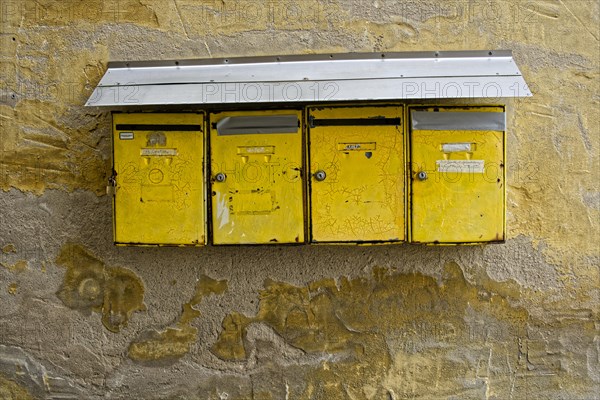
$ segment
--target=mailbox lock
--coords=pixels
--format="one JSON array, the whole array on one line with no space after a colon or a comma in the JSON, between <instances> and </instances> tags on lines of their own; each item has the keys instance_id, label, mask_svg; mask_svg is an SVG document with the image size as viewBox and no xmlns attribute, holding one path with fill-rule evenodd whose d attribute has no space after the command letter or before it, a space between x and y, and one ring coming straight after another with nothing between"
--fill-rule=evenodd
<instances>
[{"instance_id":1,"label":"mailbox lock","mask_svg":"<svg viewBox=\"0 0 600 400\"><path fill-rule=\"evenodd\" d=\"M417 178L422 181L426 180L428 177L426 172L425 171L421 171L417 174Z\"/></svg>"},{"instance_id":2,"label":"mailbox lock","mask_svg":"<svg viewBox=\"0 0 600 400\"><path fill-rule=\"evenodd\" d=\"M315 179L318 181L324 181L326 177L326 175L325 171L321 170L318 170L314 175Z\"/></svg>"},{"instance_id":3,"label":"mailbox lock","mask_svg":"<svg viewBox=\"0 0 600 400\"><path fill-rule=\"evenodd\" d=\"M218 182L224 182L226 179L226 175L222 173L217 173L215 176L215 181Z\"/></svg>"}]
</instances>

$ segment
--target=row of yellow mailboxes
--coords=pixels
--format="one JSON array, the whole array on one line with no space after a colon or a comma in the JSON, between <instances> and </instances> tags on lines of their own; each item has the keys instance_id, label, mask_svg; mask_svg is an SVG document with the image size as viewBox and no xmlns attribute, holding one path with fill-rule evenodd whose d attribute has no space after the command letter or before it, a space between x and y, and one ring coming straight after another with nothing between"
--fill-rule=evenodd
<instances>
[{"instance_id":1,"label":"row of yellow mailboxes","mask_svg":"<svg viewBox=\"0 0 600 400\"><path fill-rule=\"evenodd\" d=\"M503 107L412 107L396 104L313 106L301 109L176 113L113 113L114 207L114 242L121 245L201 245L208 244L337 243L378 243L399 242L452 244L503 241L505 236L505 115Z\"/></svg>"}]
</instances>

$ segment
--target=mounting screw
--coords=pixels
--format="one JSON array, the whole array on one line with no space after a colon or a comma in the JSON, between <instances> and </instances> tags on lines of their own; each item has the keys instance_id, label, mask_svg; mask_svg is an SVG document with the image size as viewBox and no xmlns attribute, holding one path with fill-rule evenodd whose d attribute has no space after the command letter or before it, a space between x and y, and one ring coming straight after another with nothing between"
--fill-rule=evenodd
<instances>
[{"instance_id":1,"label":"mounting screw","mask_svg":"<svg viewBox=\"0 0 600 400\"><path fill-rule=\"evenodd\" d=\"M318 170L314 175L315 179L318 181L324 181L326 177L326 175L325 171L321 170Z\"/></svg>"},{"instance_id":2,"label":"mounting screw","mask_svg":"<svg viewBox=\"0 0 600 400\"><path fill-rule=\"evenodd\" d=\"M218 182L224 182L226 179L226 175L222 173L217 173L215 176L215 181Z\"/></svg>"}]
</instances>

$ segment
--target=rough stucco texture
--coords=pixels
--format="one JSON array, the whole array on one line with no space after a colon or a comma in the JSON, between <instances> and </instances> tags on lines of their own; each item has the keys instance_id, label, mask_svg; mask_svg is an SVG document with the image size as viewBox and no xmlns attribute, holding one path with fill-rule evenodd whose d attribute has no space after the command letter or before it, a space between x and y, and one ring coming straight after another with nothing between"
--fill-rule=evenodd
<instances>
[{"instance_id":1,"label":"rough stucco texture","mask_svg":"<svg viewBox=\"0 0 600 400\"><path fill-rule=\"evenodd\" d=\"M0 399L67 398L331 399L600 399L599 242L600 203L599 126L599 2L582 0L506 1L307 1L298 2L155 0L84 1L0 0ZM112 245L111 204L103 189L110 169L110 118L108 110L82 107L110 60L172 59L302 53L432 50L512 49L535 97L509 101L507 243L499 245L464 247L379 246L369 247L335 246L164 248L117 248Z\"/></svg>"}]
</instances>

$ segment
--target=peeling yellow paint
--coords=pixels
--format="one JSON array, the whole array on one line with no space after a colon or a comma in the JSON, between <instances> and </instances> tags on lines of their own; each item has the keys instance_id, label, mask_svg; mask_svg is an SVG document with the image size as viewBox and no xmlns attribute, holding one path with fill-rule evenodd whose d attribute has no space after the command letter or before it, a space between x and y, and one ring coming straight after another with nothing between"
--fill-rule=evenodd
<instances>
[{"instance_id":1,"label":"peeling yellow paint","mask_svg":"<svg viewBox=\"0 0 600 400\"><path fill-rule=\"evenodd\" d=\"M479 308L485 307L490 314L501 319L510 319L523 324L527 319L527 311L511 308L507 301L509 295L518 296L520 294L505 289L500 293L487 291L467 284L458 265L450 263L446 269L447 280L440 286L434 279L421 274L395 275L384 269L374 268L372 279L360 278L351 279L341 278L338 284L330 279L315 282L303 287L268 280L260 294L260 304L258 313L254 318L235 313L227 316L223 322L223 332L212 350L220 357L227 360L246 358L246 351L232 352L228 349L243 349L243 337L246 327L252 323L267 323L293 346L308 352L326 351L331 352L346 351L350 349L358 351L365 336L358 333L373 330L384 332L403 327L406 322L422 317L424 321L431 319L430 313L440 313L447 317L461 318L461 314L468 305Z\"/></svg>"},{"instance_id":2,"label":"peeling yellow paint","mask_svg":"<svg viewBox=\"0 0 600 400\"><path fill-rule=\"evenodd\" d=\"M219 335L219 339L212 347L213 353L224 360L231 361L244 360L247 356L246 350L243 341L245 329L252 320L242 314L234 312L226 316L222 323L222 330Z\"/></svg>"},{"instance_id":3,"label":"peeling yellow paint","mask_svg":"<svg viewBox=\"0 0 600 400\"><path fill-rule=\"evenodd\" d=\"M113 332L119 332L126 324L134 311L145 311L144 298L144 287L142 281L132 271L118 267L108 267L97 257L88 250L77 244L67 243L63 247L55 262L67 268L63 283L56 295L69 307L88 313L94 311L102 314L102 322L106 328Z\"/></svg>"},{"instance_id":4,"label":"peeling yellow paint","mask_svg":"<svg viewBox=\"0 0 600 400\"><path fill-rule=\"evenodd\" d=\"M192 306L199 304L203 298L208 296L211 294L220 295L224 293L227 289L227 280L216 280L209 277L203 274L198 281L195 292L194 296L189 303L191 307Z\"/></svg>"},{"instance_id":5,"label":"peeling yellow paint","mask_svg":"<svg viewBox=\"0 0 600 400\"><path fill-rule=\"evenodd\" d=\"M192 344L196 341L197 335L197 329L188 325L181 326L183 327L169 328L163 331L149 330L143 333L129 346L128 355L131 359L141 362L162 360L175 359L179 358L188 353Z\"/></svg>"},{"instance_id":6,"label":"peeling yellow paint","mask_svg":"<svg viewBox=\"0 0 600 400\"><path fill-rule=\"evenodd\" d=\"M0 374L0 399L5 400L33 400L33 396L29 392L27 389L19 385L13 381L4 377Z\"/></svg>"},{"instance_id":7,"label":"peeling yellow paint","mask_svg":"<svg viewBox=\"0 0 600 400\"><path fill-rule=\"evenodd\" d=\"M219 295L223 293L227 290L227 280L215 280L203 274L198 281L194 295L191 300L182 306L182 313L179 318L174 327L168 327L166 330L160 331L153 329L143 332L135 341L130 344L128 352L128 356L135 361L142 362L176 359L181 357L188 353L192 344L197 340L197 328L191 326L192 321L199 317L201 313L193 307L199 304L206 297L212 294Z\"/></svg>"},{"instance_id":8,"label":"peeling yellow paint","mask_svg":"<svg viewBox=\"0 0 600 400\"><path fill-rule=\"evenodd\" d=\"M28 269L28 262L25 260L18 260L15 264L11 265L6 265L0 262L0 266L1 265L8 269L9 271L14 272L20 273Z\"/></svg>"},{"instance_id":9,"label":"peeling yellow paint","mask_svg":"<svg viewBox=\"0 0 600 400\"><path fill-rule=\"evenodd\" d=\"M16 295L17 291L18 291L19 285L16 283L11 283L8 287L8 293L12 295Z\"/></svg>"},{"instance_id":10,"label":"peeling yellow paint","mask_svg":"<svg viewBox=\"0 0 600 400\"><path fill-rule=\"evenodd\" d=\"M15 253L16 252L16 248L14 244L6 244L6 245L2 247L2 252L5 254L11 253Z\"/></svg>"},{"instance_id":11,"label":"peeling yellow paint","mask_svg":"<svg viewBox=\"0 0 600 400\"><path fill-rule=\"evenodd\" d=\"M266 281L261 296L257 316L251 317L234 312L223 320L221 334L210 350L220 358L229 361L241 361L248 357L245 336L250 324L267 324L290 345L309 354L328 354L324 361L310 368L305 390L299 398L345 398L378 399L388 395L392 398L438 398L450 393L458 394L465 390L459 379L471 379L482 387L486 385L503 396L510 392L511 373L523 373L532 366L522 360L526 356L521 344L528 341L546 325L531 317L526 309L517 305L524 297L534 295L512 281L496 282L483 273L475 277L476 285L466 280L458 264L451 262L446 265L441 281L419 273L398 274L382 268L375 268L371 277L324 279L301 287L282 282ZM473 374L468 357L481 358L481 364L498 363L503 372L494 378L489 365ZM593 337L594 328L592 312L587 321L578 321L579 329L586 330L586 337ZM556 374L555 382L560 382L560 364L545 366L541 374ZM467 390L464 394L467 398L472 394ZM574 388L579 384L572 380Z\"/></svg>"}]
</instances>

